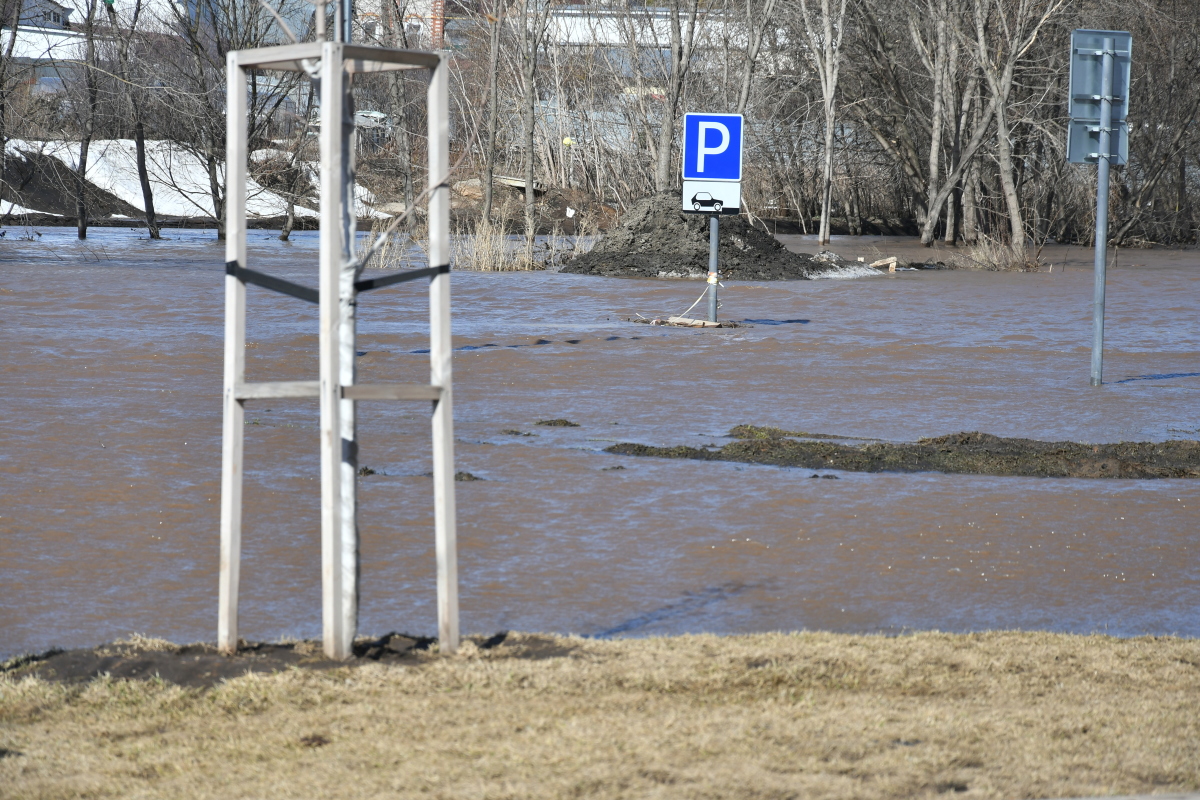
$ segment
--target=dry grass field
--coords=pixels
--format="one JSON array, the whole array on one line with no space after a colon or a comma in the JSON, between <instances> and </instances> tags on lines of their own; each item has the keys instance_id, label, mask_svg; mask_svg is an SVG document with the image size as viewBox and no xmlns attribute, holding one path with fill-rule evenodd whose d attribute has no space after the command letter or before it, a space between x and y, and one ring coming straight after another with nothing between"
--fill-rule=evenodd
<instances>
[{"instance_id":1,"label":"dry grass field","mask_svg":"<svg viewBox=\"0 0 1200 800\"><path fill-rule=\"evenodd\" d=\"M427 797L440 798L898 798L902 797L1037 798L1181 791L1200 789L1200 641L1168 638L1120 639L1035 633L921 634L896 638L803 633L790 635L706 636L612 641L516 634L486 652L468 642L459 655L414 654L392 664L368 663L326 670L296 668L270 675L246 675L206 689L186 689L164 682L99 679L80 685L9 675L0 679L0 796L7 798L324 798Z\"/></svg>"}]
</instances>

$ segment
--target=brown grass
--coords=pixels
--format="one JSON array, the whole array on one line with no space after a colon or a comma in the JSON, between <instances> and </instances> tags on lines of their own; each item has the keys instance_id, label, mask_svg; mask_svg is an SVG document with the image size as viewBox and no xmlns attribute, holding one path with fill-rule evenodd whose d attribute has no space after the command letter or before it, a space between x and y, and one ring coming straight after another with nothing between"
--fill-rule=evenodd
<instances>
[{"instance_id":1,"label":"brown grass","mask_svg":"<svg viewBox=\"0 0 1200 800\"><path fill-rule=\"evenodd\" d=\"M1040 255L1040 248L1031 254L1027 249L1025 256L1019 258L1011 245L984 237L977 243L949 256L950 266L960 269L995 271L1040 272L1043 266Z\"/></svg>"},{"instance_id":2,"label":"brown grass","mask_svg":"<svg viewBox=\"0 0 1200 800\"><path fill-rule=\"evenodd\" d=\"M468 645L454 658L422 655L401 666L369 666L242 677L203 692L154 682L97 681L76 687L29 679L0 681L0 796L30 798L91 797L342 797L541 798L579 797L882 798L947 796L1029 798L1194 790L1200 783L1200 641L1168 638L1119 639L1034 633L922 634L897 638L802 633L793 635L705 636L618 641L514 635L492 651Z\"/></svg>"},{"instance_id":3,"label":"brown grass","mask_svg":"<svg viewBox=\"0 0 1200 800\"><path fill-rule=\"evenodd\" d=\"M452 261L455 269L482 271L514 271L543 269L542 264L526 262L523 246L511 239L507 224L502 221L496 223L481 221L472 233L462 228L451 242Z\"/></svg>"}]
</instances>

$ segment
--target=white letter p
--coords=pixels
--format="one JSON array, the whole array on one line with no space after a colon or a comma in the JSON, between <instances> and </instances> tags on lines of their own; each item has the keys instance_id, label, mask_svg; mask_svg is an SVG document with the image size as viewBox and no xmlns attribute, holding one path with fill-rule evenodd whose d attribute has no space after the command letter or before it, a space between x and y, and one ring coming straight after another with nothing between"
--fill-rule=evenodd
<instances>
[{"instance_id":1,"label":"white letter p","mask_svg":"<svg viewBox=\"0 0 1200 800\"><path fill-rule=\"evenodd\" d=\"M699 122L697 157L697 173L703 173L704 169L705 156L721 154L727 150L730 143L730 133L728 128L723 124L715 122ZM707 133L711 129L720 131L721 141L717 147L712 148L706 147Z\"/></svg>"}]
</instances>

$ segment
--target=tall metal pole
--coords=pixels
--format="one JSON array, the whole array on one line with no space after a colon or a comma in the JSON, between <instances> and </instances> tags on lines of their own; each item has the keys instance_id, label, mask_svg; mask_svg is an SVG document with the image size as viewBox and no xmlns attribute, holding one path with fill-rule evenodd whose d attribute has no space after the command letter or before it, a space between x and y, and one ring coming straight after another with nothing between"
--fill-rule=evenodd
<instances>
[{"instance_id":1,"label":"tall metal pole","mask_svg":"<svg viewBox=\"0 0 1200 800\"><path fill-rule=\"evenodd\" d=\"M719 236L719 216L715 214L710 217L710 245L708 279L709 288L708 303L708 322L717 322L718 296L718 258Z\"/></svg>"},{"instance_id":2,"label":"tall metal pole","mask_svg":"<svg viewBox=\"0 0 1200 800\"><path fill-rule=\"evenodd\" d=\"M352 41L353 0L334 0L335 10L334 41L348 43ZM328 0L318 0L322 3Z\"/></svg>"},{"instance_id":3,"label":"tall metal pole","mask_svg":"<svg viewBox=\"0 0 1200 800\"><path fill-rule=\"evenodd\" d=\"M1093 340L1090 383L1093 387L1102 385L1103 363L1103 344L1105 301L1111 137L1112 113L1112 94L1114 59L1114 38L1106 37L1103 42L1101 98L1101 114L1099 128L1099 147L1096 216L1096 228L1094 277Z\"/></svg>"},{"instance_id":4,"label":"tall metal pole","mask_svg":"<svg viewBox=\"0 0 1200 800\"><path fill-rule=\"evenodd\" d=\"M441 181L430 193L428 212L429 247L429 266L446 268L430 280L431 336L431 384L441 388L440 398L435 403L432 418L435 516L439 649L444 654L455 653L459 644L459 617L454 469L454 446L452 392L452 347L450 321L449 187L446 182L449 171L449 66L447 54L442 53L437 67L433 70L428 88L428 180Z\"/></svg>"}]
</instances>

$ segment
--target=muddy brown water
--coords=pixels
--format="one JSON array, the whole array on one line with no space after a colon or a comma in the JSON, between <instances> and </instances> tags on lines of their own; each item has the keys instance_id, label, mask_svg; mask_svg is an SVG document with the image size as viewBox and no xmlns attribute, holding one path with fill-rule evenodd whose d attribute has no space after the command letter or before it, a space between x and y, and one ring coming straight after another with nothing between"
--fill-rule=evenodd
<instances>
[{"instance_id":1,"label":"muddy brown water","mask_svg":"<svg viewBox=\"0 0 1200 800\"><path fill-rule=\"evenodd\" d=\"M651 328L621 318L682 312L704 288L697 282L617 280L571 274L454 274L457 467L483 480L457 483L463 630L485 634L505 629L621 635L811 629L854 631L1022 629L1200 636L1200 483L1193 480L1098 480L843 472L837 480L811 480L809 469L620 457L601 452L614 442L723 444L730 427L743 423L899 442L963 431L1086 443L1200 438L1200 259L1195 252L1124 251L1110 276L1105 387L1089 388L1091 251L1058 248L1052 274L912 272L856 280L726 284L721 314L753 327L709 331ZM0 654L93 645L134 631L183 642L215 639L224 252L207 231L170 232L168 241L150 243L133 230L96 230L85 245L61 228L28 243L13 228L0 244L0 329L4 403L0 429ZM292 400L249 404L241 632L250 639L320 635L319 516L316 401ZM361 480L362 631L428 633L436 629L428 413L420 404L362 403L362 463L377 471ZM410 284L366 295L360 307L362 381L420 381L428 377L426 294ZM312 379L316 374L316 307L251 287L247 361L251 380ZM315 286L316 234L300 233L290 245L256 231L250 239L251 265ZM911 243L847 238L832 248L849 256L915 249ZM789 247L812 252L811 242L789 237ZM559 417L580 427L535 425Z\"/></svg>"}]
</instances>

